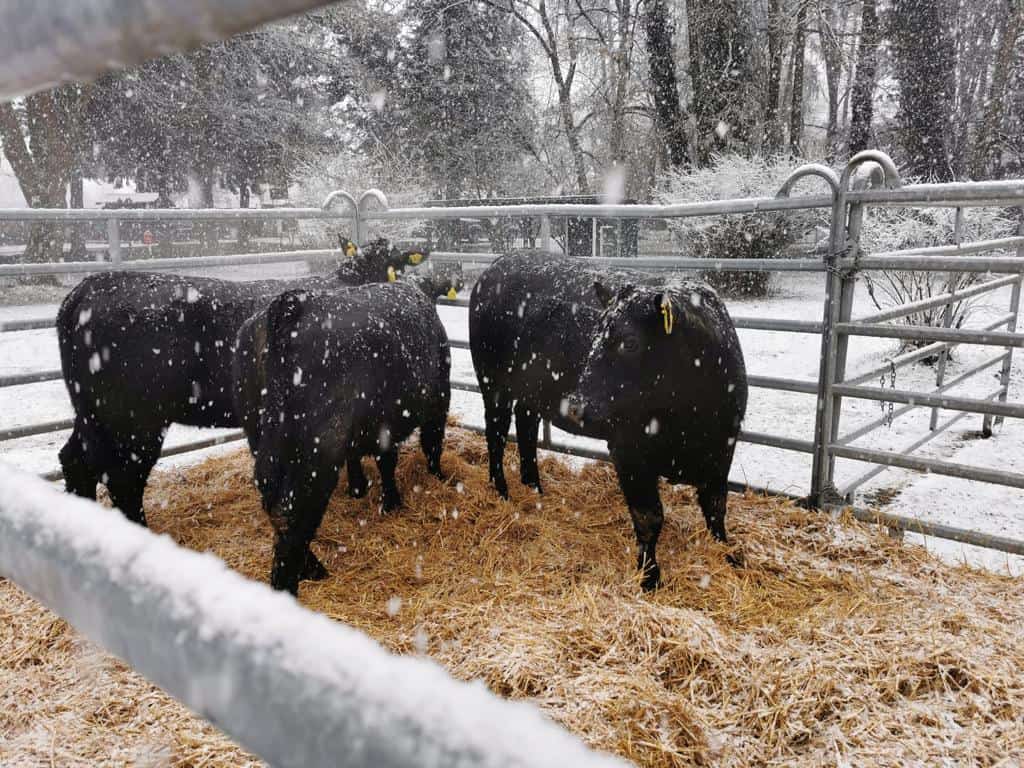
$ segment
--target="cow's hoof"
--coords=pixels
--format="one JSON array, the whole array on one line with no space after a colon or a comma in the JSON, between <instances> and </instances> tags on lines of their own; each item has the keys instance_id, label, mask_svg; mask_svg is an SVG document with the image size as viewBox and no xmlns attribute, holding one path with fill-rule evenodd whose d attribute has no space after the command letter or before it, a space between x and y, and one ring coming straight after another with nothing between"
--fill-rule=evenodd
<instances>
[{"instance_id":1,"label":"cow's hoof","mask_svg":"<svg viewBox=\"0 0 1024 768\"><path fill-rule=\"evenodd\" d=\"M741 551L727 553L725 557L727 563L736 568L741 568L745 566L745 559Z\"/></svg>"},{"instance_id":2,"label":"cow's hoof","mask_svg":"<svg viewBox=\"0 0 1024 768\"><path fill-rule=\"evenodd\" d=\"M399 495L395 494L394 496L386 496L382 499L379 511L380 513L385 515L398 510L402 505L402 501Z\"/></svg>"},{"instance_id":3,"label":"cow's hoof","mask_svg":"<svg viewBox=\"0 0 1024 768\"><path fill-rule=\"evenodd\" d=\"M641 583L641 587L644 592L652 592L658 589L662 586L660 575L660 567L655 564L645 569Z\"/></svg>"},{"instance_id":4,"label":"cow's hoof","mask_svg":"<svg viewBox=\"0 0 1024 768\"><path fill-rule=\"evenodd\" d=\"M326 579L330 574L325 566L311 553L309 553L302 573L300 578L304 580L317 581Z\"/></svg>"}]
</instances>

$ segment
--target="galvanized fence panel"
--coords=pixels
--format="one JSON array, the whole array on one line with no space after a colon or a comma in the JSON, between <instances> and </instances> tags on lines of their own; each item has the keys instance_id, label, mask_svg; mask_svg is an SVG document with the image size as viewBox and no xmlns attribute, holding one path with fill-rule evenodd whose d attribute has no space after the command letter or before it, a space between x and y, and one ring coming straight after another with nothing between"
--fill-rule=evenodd
<instances>
[{"instance_id":1,"label":"galvanized fence panel","mask_svg":"<svg viewBox=\"0 0 1024 768\"><path fill-rule=\"evenodd\" d=\"M654 270L816 272L824 274L827 301L822 321L737 316L734 323L740 329L822 335L822 366L817 382L771 376L749 375L750 386L818 396L817 422L812 440L743 430L740 441L813 455L811 502L823 507L839 502L833 483L836 458L853 458L850 444L885 424L879 419L844 436L839 429L843 397L860 397L904 404L894 416L925 406L1004 417L1024 414L1019 406L1005 403L1007 383L989 399L949 397L947 391L978 373L1002 362L1008 383L1010 352L999 355L925 394L888 390L883 395L861 384L891 366L903 366L961 344L986 344L1011 349L1024 343L1024 336L997 328L1016 323L1016 310L982 328L917 328L887 323L924 309L945 306L1007 287L1018 290L1024 270L1024 252L1012 257L976 256L994 250L1013 248L1024 251L1024 236L864 256L856 250L865 204L898 197L902 204L963 205L1022 202L1020 183L986 184L982 196L968 194L962 200L963 185L901 187L894 167L885 155L870 151L853 158L841 178L821 166L807 166L795 172L777 197L664 205L528 205L390 209L385 194L373 189L357 198L343 191L331 194L320 209L275 209L267 211L35 211L26 217L39 221L50 215L77 220L97 216L106 220L164 218L178 220L192 218L207 221L290 217L300 219L349 220L362 238L369 220L448 219L469 215L480 217L540 216L544 221L567 215L601 218L676 218L832 207L833 223L825 258L747 259L700 259L680 257L590 258L588 265ZM854 319L851 310L857 272L882 269L931 269L937 266L947 271L1006 274L976 285ZM853 335L932 341L919 350L899 355L880 369L845 380L847 339ZM321 250L122 262L118 269L166 269L297 260L327 256L333 252ZM849 191L850 179L858 165L880 163L889 190ZM493 252L434 251L430 261L487 265L501 256ZM832 196L789 197L794 182L809 175L828 182ZM56 370L0 377L0 387L58 379ZM30 271L96 271L96 262L31 266ZM2 323L0 330L19 330L52 326L52 319ZM956 416L903 450L908 454L960 420ZM0 436L34 434L31 426L0 432ZM452 382L456 390L479 392L472 382ZM468 307L466 299L438 300L441 305ZM0 219L26 216L26 212L0 211ZM52 422L36 428L50 431L67 422ZM468 341L455 339L453 348L468 349ZM207 440L177 448L206 447ZM347 202L347 210L334 209L337 201ZM871 478L864 475L847 490ZM550 425L544 423L544 434L550 436ZM11 275L23 265L11 265Z\"/></svg>"}]
</instances>

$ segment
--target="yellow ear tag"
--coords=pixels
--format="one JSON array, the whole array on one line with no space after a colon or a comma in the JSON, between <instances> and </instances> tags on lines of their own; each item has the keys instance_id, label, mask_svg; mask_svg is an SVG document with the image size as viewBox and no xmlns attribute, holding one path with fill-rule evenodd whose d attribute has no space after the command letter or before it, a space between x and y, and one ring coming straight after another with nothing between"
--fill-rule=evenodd
<instances>
[{"instance_id":1,"label":"yellow ear tag","mask_svg":"<svg viewBox=\"0 0 1024 768\"><path fill-rule=\"evenodd\" d=\"M455 300L457 297L457 292L455 287L450 287L449 291L447 292L446 296L448 300Z\"/></svg>"},{"instance_id":2,"label":"yellow ear tag","mask_svg":"<svg viewBox=\"0 0 1024 768\"><path fill-rule=\"evenodd\" d=\"M349 240L345 248L345 252L347 257L352 258L356 255L357 251L357 246Z\"/></svg>"},{"instance_id":3,"label":"yellow ear tag","mask_svg":"<svg viewBox=\"0 0 1024 768\"><path fill-rule=\"evenodd\" d=\"M665 332L668 336L672 333L674 321L672 306L671 302L668 296L664 296L661 305L661 314L663 315L663 319Z\"/></svg>"},{"instance_id":4,"label":"yellow ear tag","mask_svg":"<svg viewBox=\"0 0 1024 768\"><path fill-rule=\"evenodd\" d=\"M415 266L421 263L424 257L422 253L417 252L409 253L408 260L411 265Z\"/></svg>"},{"instance_id":5,"label":"yellow ear tag","mask_svg":"<svg viewBox=\"0 0 1024 768\"><path fill-rule=\"evenodd\" d=\"M397 276L395 270L393 266L388 266L387 272L388 282L396 282Z\"/></svg>"}]
</instances>

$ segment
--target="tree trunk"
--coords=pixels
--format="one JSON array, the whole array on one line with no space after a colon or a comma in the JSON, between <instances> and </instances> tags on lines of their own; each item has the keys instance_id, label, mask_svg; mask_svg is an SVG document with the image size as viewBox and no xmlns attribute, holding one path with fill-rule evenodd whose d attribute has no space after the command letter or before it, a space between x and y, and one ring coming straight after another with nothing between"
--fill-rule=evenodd
<instances>
[{"instance_id":1,"label":"tree trunk","mask_svg":"<svg viewBox=\"0 0 1024 768\"><path fill-rule=\"evenodd\" d=\"M77 136L76 115L67 109L67 95L62 91L53 90L34 94L24 99L20 115L11 103L0 104L0 134L5 154L13 169L24 197L31 208L62 208L66 206L67 187L72 165L71 137ZM25 262L57 261L63 257L63 228L60 224L42 223L32 226L24 257Z\"/></svg>"},{"instance_id":2,"label":"tree trunk","mask_svg":"<svg viewBox=\"0 0 1024 768\"><path fill-rule=\"evenodd\" d=\"M569 148L573 159L577 187L579 194L589 194L589 184L587 178L585 158L579 138L578 131L573 114L570 91L568 87L559 87L559 101L560 113Z\"/></svg>"},{"instance_id":3,"label":"tree trunk","mask_svg":"<svg viewBox=\"0 0 1024 768\"><path fill-rule=\"evenodd\" d=\"M838 117L839 83L841 75L841 52L835 29L835 13L830 0L825 0L824 6L819 9L818 23L819 37L825 66L828 103L826 138L826 159L830 164L836 160L838 139Z\"/></svg>"},{"instance_id":4,"label":"tree trunk","mask_svg":"<svg viewBox=\"0 0 1024 768\"><path fill-rule=\"evenodd\" d=\"M900 104L898 119L901 128L899 136L906 157L905 163L913 174L939 181L952 180L952 172L945 139L945 126L953 107L950 89L955 64L952 45L943 22L939 0L898 0L894 6L893 43L896 76L900 87Z\"/></svg>"},{"instance_id":5,"label":"tree trunk","mask_svg":"<svg viewBox=\"0 0 1024 768\"><path fill-rule=\"evenodd\" d=\"M74 209L84 209L84 181L81 161L77 160L71 174L69 202L70 207ZM87 260L88 256L86 246L85 227L81 224L72 224L69 233L70 250L69 259L73 261L80 261Z\"/></svg>"},{"instance_id":6,"label":"tree trunk","mask_svg":"<svg viewBox=\"0 0 1024 768\"><path fill-rule=\"evenodd\" d=\"M760 97L756 90L752 61L752 41L737 0L717 0L713 2L692 3L687 5L687 14L690 61L689 68L693 91L693 112L696 119L696 137L693 147L693 158L698 165L708 165L713 153L747 146L751 139L752 128L761 116Z\"/></svg>"},{"instance_id":7,"label":"tree trunk","mask_svg":"<svg viewBox=\"0 0 1024 768\"><path fill-rule=\"evenodd\" d=\"M779 116L779 102L783 49L781 15L782 15L781 0L768 0L767 36L768 40L768 71L764 118L765 128L765 144L766 154L774 154L782 148L782 128Z\"/></svg>"},{"instance_id":8,"label":"tree trunk","mask_svg":"<svg viewBox=\"0 0 1024 768\"><path fill-rule=\"evenodd\" d=\"M243 219L239 221L238 230L238 244L241 249L249 245L251 233L249 220ZM239 207L242 209L248 209L250 205L250 187L248 183L244 182L239 185Z\"/></svg>"},{"instance_id":9,"label":"tree trunk","mask_svg":"<svg viewBox=\"0 0 1024 768\"><path fill-rule=\"evenodd\" d=\"M801 147L803 128L803 109L804 75L806 41L805 30L807 11L807 0L801 2L798 8L796 19L796 26L792 54L792 98L790 112L789 142L790 146L790 153L794 158L803 155Z\"/></svg>"},{"instance_id":10,"label":"tree trunk","mask_svg":"<svg viewBox=\"0 0 1024 768\"><path fill-rule=\"evenodd\" d=\"M977 180L997 173L1000 150L1000 135L1002 128L1007 84L1014 65L1017 39L1020 35L1024 24L1024 11L1020 0L1008 0L1005 10L1006 16L992 72L987 102L974 144L970 168L972 177Z\"/></svg>"},{"instance_id":11,"label":"tree trunk","mask_svg":"<svg viewBox=\"0 0 1024 768\"><path fill-rule=\"evenodd\" d=\"M214 177L212 168L207 168L199 172L199 180L201 199L202 208L214 208ZM200 224L201 242L206 255L217 253L218 242L217 231L217 221L208 221Z\"/></svg>"},{"instance_id":12,"label":"tree trunk","mask_svg":"<svg viewBox=\"0 0 1024 768\"><path fill-rule=\"evenodd\" d=\"M876 0L863 0L861 32L851 106L852 110L849 147L849 154L852 155L868 147L870 142L873 113L873 96L875 87L879 36L878 20L876 10Z\"/></svg>"},{"instance_id":13,"label":"tree trunk","mask_svg":"<svg viewBox=\"0 0 1024 768\"><path fill-rule=\"evenodd\" d=\"M688 167L690 160L685 129L685 114L680 102L674 54L674 31L665 0L648 0L644 17L649 68L655 107L655 124L665 146L669 164L675 168Z\"/></svg>"}]
</instances>

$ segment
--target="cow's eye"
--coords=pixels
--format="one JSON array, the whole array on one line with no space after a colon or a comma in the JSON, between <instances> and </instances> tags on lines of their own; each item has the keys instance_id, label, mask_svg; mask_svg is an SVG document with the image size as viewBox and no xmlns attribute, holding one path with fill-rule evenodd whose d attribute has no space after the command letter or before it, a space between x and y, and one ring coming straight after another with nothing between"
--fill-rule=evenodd
<instances>
[{"instance_id":1,"label":"cow's eye","mask_svg":"<svg viewBox=\"0 0 1024 768\"><path fill-rule=\"evenodd\" d=\"M627 355L633 355L639 350L640 344L639 339L634 335L631 334L621 337L617 346L617 349L620 354Z\"/></svg>"}]
</instances>

